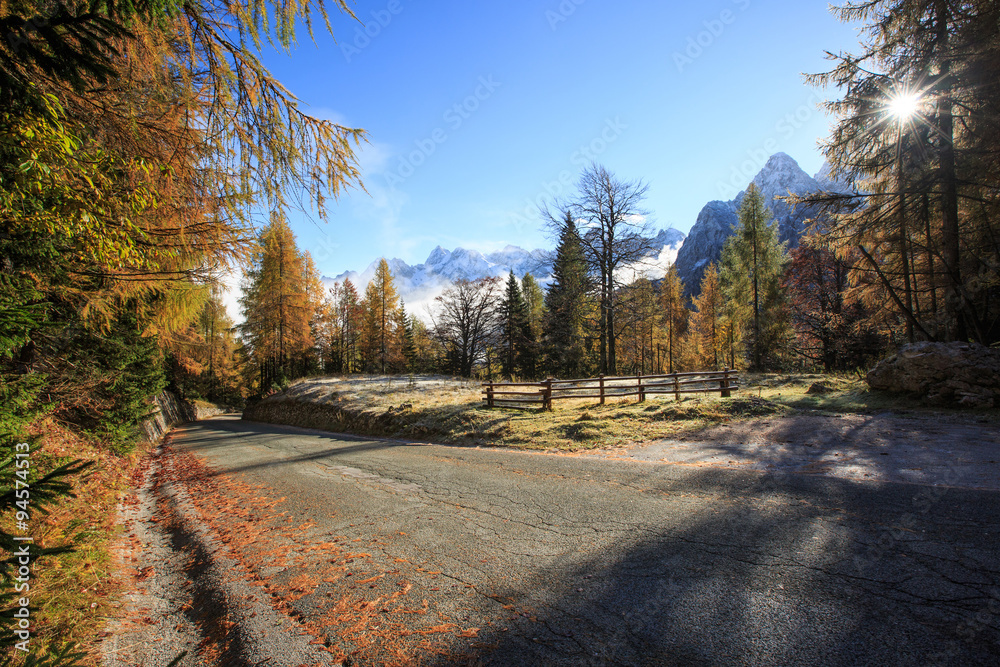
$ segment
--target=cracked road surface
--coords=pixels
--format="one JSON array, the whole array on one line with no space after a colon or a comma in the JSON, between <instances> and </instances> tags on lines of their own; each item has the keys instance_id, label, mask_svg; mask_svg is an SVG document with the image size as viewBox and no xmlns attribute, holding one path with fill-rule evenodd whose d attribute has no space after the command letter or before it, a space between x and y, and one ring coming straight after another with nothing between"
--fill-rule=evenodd
<instances>
[{"instance_id":1,"label":"cracked road surface","mask_svg":"<svg viewBox=\"0 0 1000 667\"><path fill-rule=\"evenodd\" d=\"M241 549L264 552L271 538L285 540L287 557L274 560L246 558L250 571L280 590L291 615L323 636L330 651L352 665L415 661L421 664L576 665L731 664L735 665L1000 664L1000 505L996 491L927 484L858 481L771 471L737 470L406 443L247 422L227 416L190 424L174 432L171 448L177 456L194 455L215 478L252 488L270 500L270 508L301 531L267 531ZM226 510L213 520L214 529L239 535L244 520ZM328 559L307 557L320 543L358 551Z\"/></svg>"}]
</instances>

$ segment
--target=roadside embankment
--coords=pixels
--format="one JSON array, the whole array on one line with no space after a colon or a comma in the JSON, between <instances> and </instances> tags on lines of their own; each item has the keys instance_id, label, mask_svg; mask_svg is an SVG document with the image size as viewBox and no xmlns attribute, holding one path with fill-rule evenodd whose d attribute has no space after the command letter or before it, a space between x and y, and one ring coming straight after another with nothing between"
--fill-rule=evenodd
<instances>
[{"instance_id":1,"label":"roadside embankment","mask_svg":"<svg viewBox=\"0 0 1000 667\"><path fill-rule=\"evenodd\" d=\"M242 415L245 420L363 435L474 446L500 446L524 449L574 451L615 446L673 436L704 424L788 412L786 407L755 397L687 399L678 402L660 397L642 402L617 400L599 406L593 401L565 401L550 411L485 408L478 383L439 377L384 377L313 378L301 381L246 408Z\"/></svg>"},{"instance_id":2,"label":"roadside embankment","mask_svg":"<svg viewBox=\"0 0 1000 667\"><path fill-rule=\"evenodd\" d=\"M83 664L93 665L101 663L102 643L109 636L108 621L123 614L122 596L134 588L138 572L120 558L133 539L136 531L124 527L121 517L134 502L136 488L140 486L152 451L172 426L189 421L212 405L194 407L166 391L150 399L155 413L140 425L140 441L132 447L112 447L102 439L51 416L39 417L25 428L24 437L33 443L29 456L30 486L60 466L75 460L90 463L83 473L66 478L72 494L57 499L43 510L32 501L27 528L17 529L17 534L28 536L38 548L70 549L38 557L31 563L30 606L31 621L29 649L43 653L68 645L76 645L75 652L83 653ZM6 646L0 658L18 664L26 657ZM1 518L8 533L13 529L14 513Z\"/></svg>"}]
</instances>

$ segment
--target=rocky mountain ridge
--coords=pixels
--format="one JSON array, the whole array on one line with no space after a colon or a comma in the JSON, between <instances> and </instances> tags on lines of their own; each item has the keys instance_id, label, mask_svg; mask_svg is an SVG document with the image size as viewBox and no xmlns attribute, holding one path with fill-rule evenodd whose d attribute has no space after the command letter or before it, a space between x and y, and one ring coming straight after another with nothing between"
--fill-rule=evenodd
<instances>
[{"instance_id":1,"label":"rocky mountain ridge","mask_svg":"<svg viewBox=\"0 0 1000 667\"><path fill-rule=\"evenodd\" d=\"M762 193L779 227L779 237L790 249L796 246L806 227L806 220L815 216L817 212L813 207L799 206L794 208L779 198L788 195L804 195L820 191L848 192L851 188L832 178L829 165L825 164L815 176L810 176L800 168L797 162L785 153L780 152L771 156L752 181ZM732 200L725 202L716 200L707 203L699 213L696 221L678 252L676 265L687 295L691 296L699 294L701 280L708 265L719 261L723 245L737 224L739 207L746 193L745 189Z\"/></svg>"},{"instance_id":2,"label":"rocky mountain ridge","mask_svg":"<svg viewBox=\"0 0 1000 667\"><path fill-rule=\"evenodd\" d=\"M530 272L544 288L552 279L552 251L528 250L510 244L501 250L487 253L461 247L449 250L437 245L422 264L410 265L398 258L387 260L394 277L397 289L410 311L425 319L429 319L433 300L455 281L505 276L512 270L519 277ZM704 272L710 263L719 261L723 245L738 222L738 210L745 194L746 189L729 201L710 201L703 207L688 235L672 228L659 230L652 243L657 250L644 261L622 269L621 279L625 282L642 275L655 279L662 278L670 264L675 263L688 296L697 295ZM849 186L833 179L826 163L814 177L802 170L794 159L780 152L771 156L752 181L760 189L778 224L780 239L794 249L805 230L806 220L815 216L817 211L810 207L793 207L779 198L788 195L803 195L820 191L850 192ZM328 286L349 278L361 293L373 276L379 260L375 260L363 271L346 271L333 278L322 277Z\"/></svg>"}]
</instances>

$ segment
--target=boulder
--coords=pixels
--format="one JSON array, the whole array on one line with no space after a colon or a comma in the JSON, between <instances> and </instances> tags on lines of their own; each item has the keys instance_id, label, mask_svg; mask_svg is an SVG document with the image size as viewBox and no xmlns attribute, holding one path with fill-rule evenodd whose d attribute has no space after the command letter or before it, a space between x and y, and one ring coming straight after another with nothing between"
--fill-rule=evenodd
<instances>
[{"instance_id":1,"label":"boulder","mask_svg":"<svg viewBox=\"0 0 1000 667\"><path fill-rule=\"evenodd\" d=\"M880 362L866 376L867 383L874 389L908 393L919 396L932 404L955 404L966 407L983 408L1000 406L1000 350L973 343L952 342L948 343L921 342L902 346L896 354Z\"/></svg>"},{"instance_id":2,"label":"boulder","mask_svg":"<svg viewBox=\"0 0 1000 667\"><path fill-rule=\"evenodd\" d=\"M827 394L836 391L836 388L827 382L823 381L819 381L811 384L806 393L809 394Z\"/></svg>"}]
</instances>

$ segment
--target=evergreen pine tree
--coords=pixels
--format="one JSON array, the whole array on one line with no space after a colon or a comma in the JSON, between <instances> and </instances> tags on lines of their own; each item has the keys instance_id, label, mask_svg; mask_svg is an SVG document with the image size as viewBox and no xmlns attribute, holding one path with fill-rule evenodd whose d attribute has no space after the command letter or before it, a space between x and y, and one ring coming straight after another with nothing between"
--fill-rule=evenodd
<instances>
[{"instance_id":1,"label":"evergreen pine tree","mask_svg":"<svg viewBox=\"0 0 1000 667\"><path fill-rule=\"evenodd\" d=\"M503 348L502 365L502 374L512 379L520 371L524 372L524 363L531 336L529 314L528 307L523 298L518 281L511 270L507 283L505 295L501 303L500 314L502 321L502 344Z\"/></svg>"},{"instance_id":2,"label":"evergreen pine tree","mask_svg":"<svg viewBox=\"0 0 1000 667\"><path fill-rule=\"evenodd\" d=\"M738 225L724 245L721 260L722 264L721 279L726 299L741 308L740 316L747 332L746 351L751 369L756 371L776 367L788 341L787 311L781 281L787 258L784 244L779 241L777 225L772 223L772 215L757 187L751 183L740 205Z\"/></svg>"},{"instance_id":3,"label":"evergreen pine tree","mask_svg":"<svg viewBox=\"0 0 1000 667\"><path fill-rule=\"evenodd\" d=\"M562 377L584 377L588 368L586 338L587 317L592 309L590 302L591 283L587 265L576 224L568 210L561 226L559 243L553 267L553 278L545 297L546 312L543 318L543 341L546 371Z\"/></svg>"}]
</instances>

